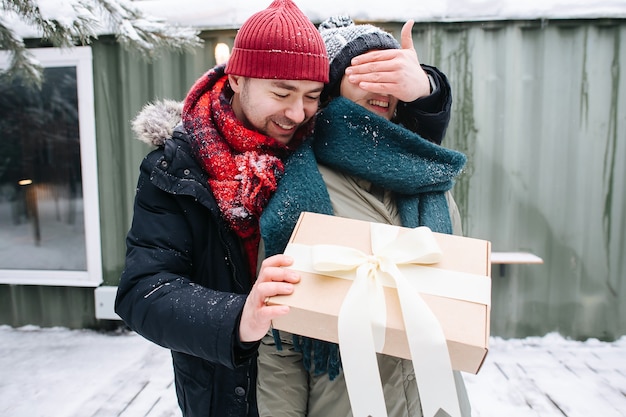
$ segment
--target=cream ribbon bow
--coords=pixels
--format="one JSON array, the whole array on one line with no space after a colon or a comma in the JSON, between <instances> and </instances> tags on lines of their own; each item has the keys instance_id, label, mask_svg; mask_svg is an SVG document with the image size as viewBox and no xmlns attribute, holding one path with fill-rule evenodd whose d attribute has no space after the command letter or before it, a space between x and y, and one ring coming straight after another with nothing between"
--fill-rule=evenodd
<instances>
[{"instance_id":1,"label":"cream ribbon bow","mask_svg":"<svg viewBox=\"0 0 626 417\"><path fill-rule=\"evenodd\" d=\"M424 417L432 417L442 410L452 417L460 417L460 409L446 341L439 322L416 289L399 270L398 265L407 264L432 264L440 261L443 256L430 229L426 227L411 228L398 235L399 228L371 223L371 233L372 255L368 255L356 249L337 245L312 245L311 250L313 268L319 272L338 271L356 271L353 282L342 304L338 319L338 333L342 364L354 417L386 417L387 415L376 355L383 348L386 317L386 311L383 284L397 288ZM423 268L426 275L431 268Z\"/></svg>"}]
</instances>

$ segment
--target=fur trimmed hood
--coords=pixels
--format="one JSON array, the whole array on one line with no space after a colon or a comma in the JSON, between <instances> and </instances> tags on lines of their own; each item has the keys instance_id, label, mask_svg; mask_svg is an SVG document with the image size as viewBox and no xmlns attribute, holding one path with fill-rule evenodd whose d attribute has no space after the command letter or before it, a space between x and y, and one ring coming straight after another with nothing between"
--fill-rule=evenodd
<instances>
[{"instance_id":1,"label":"fur trimmed hood","mask_svg":"<svg viewBox=\"0 0 626 417\"><path fill-rule=\"evenodd\" d=\"M133 132L138 140L153 146L162 146L167 138L171 138L175 127L181 123L181 117L183 106L183 102L179 102L172 100L159 100L145 105L142 109L132 121L131 126Z\"/></svg>"}]
</instances>

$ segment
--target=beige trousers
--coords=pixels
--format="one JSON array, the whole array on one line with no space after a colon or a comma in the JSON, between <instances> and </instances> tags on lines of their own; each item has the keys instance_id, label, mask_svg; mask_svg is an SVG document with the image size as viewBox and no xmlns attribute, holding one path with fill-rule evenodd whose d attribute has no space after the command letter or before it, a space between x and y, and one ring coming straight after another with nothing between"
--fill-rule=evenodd
<instances>
[{"instance_id":1,"label":"beige trousers","mask_svg":"<svg viewBox=\"0 0 626 417\"><path fill-rule=\"evenodd\" d=\"M290 334L281 331L282 351L277 351L272 335L266 336L262 341L259 351L259 368L257 388L257 396L260 417L353 417L342 371L334 380L330 381L327 374L316 376L304 369L300 352L294 351ZM378 361L387 409L388 417L422 417L420 401L411 361L384 355L378 354ZM455 378L462 416L467 417L471 415L469 400L461 374L455 371Z\"/></svg>"}]
</instances>

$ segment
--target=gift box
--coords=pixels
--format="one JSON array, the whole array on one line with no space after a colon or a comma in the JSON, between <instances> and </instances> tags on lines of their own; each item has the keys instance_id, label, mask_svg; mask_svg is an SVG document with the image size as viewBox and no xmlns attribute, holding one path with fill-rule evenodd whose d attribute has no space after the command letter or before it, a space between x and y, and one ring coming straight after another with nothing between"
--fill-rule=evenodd
<instances>
[{"instance_id":1,"label":"gift box","mask_svg":"<svg viewBox=\"0 0 626 417\"><path fill-rule=\"evenodd\" d=\"M437 262L399 268L416 291L410 297L420 297L434 315L443 333L448 350L452 369L473 373L478 372L487 354L489 337L491 282L490 277L490 241L431 232L440 250L440 256ZM354 249L366 255L372 255L372 223L357 220L305 212L301 214L285 252L296 258L292 268L300 273L301 279L291 295L271 297L267 304L289 305L290 314L274 319L272 328L331 342L339 343L338 330L338 319L343 303L354 281L348 276L355 272L346 271L335 273L321 272L301 264L301 249L329 245ZM412 359L405 323L397 289L384 283L382 288L386 313L384 333L384 345L377 347L376 351L401 358ZM413 230L396 226L376 224L376 227L389 229L400 236ZM361 300L360 304L372 302ZM368 311L374 306L366 305ZM422 320L418 317L411 320Z\"/></svg>"}]
</instances>

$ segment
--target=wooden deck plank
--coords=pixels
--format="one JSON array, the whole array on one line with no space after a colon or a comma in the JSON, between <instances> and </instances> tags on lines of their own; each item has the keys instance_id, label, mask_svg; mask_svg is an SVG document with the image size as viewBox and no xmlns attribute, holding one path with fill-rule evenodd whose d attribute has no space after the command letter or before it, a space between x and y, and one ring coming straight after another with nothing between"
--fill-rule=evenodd
<instances>
[{"instance_id":1,"label":"wooden deck plank","mask_svg":"<svg viewBox=\"0 0 626 417\"><path fill-rule=\"evenodd\" d=\"M503 351L498 350L498 345L493 347L481 372L496 368L505 376L506 383L493 387L499 383L489 374L484 377L491 382L480 384L480 389L487 389L494 397L507 399L511 408L502 414L507 416L528 415L580 417L586 416L621 417L626 415L626 397L621 388L626 381L623 371L626 367L624 354L617 349L611 349L609 345L594 346L578 346L576 350L568 350L567 347L545 350L529 342ZM487 400L476 396L478 386L469 384L470 397L482 402ZM481 377L481 373L472 377L477 379ZM525 403L527 409L522 412Z\"/></svg>"},{"instance_id":2,"label":"wooden deck plank","mask_svg":"<svg viewBox=\"0 0 626 417\"><path fill-rule=\"evenodd\" d=\"M180 415L176 401L173 372L171 362L168 354L168 358L158 357L152 357L140 370L142 376L148 379L149 383L138 393L119 416L120 417L152 417L156 415L164 415L169 416Z\"/></svg>"},{"instance_id":3,"label":"wooden deck plank","mask_svg":"<svg viewBox=\"0 0 626 417\"><path fill-rule=\"evenodd\" d=\"M492 264L543 264L543 259L535 254L527 252L491 252L490 260Z\"/></svg>"},{"instance_id":4,"label":"wooden deck plank","mask_svg":"<svg viewBox=\"0 0 626 417\"><path fill-rule=\"evenodd\" d=\"M129 333L113 336L85 331L81 332L61 330L23 331L0 328L0 373L6 378L0 378L0 415L16 417L52 416L57 417L182 417L176 401L170 352ZM490 339L490 351L478 375L464 374L474 417L626 417L626 337L610 344L591 340L583 343L566 340L556 334L540 338L503 340L498 337Z\"/></svg>"},{"instance_id":5,"label":"wooden deck plank","mask_svg":"<svg viewBox=\"0 0 626 417\"><path fill-rule=\"evenodd\" d=\"M141 358L124 369L117 375L116 380L109 390L102 393L97 393L86 401L74 417L153 417L157 416L166 417L180 416L180 411L176 402L175 390L173 380L173 373L169 351L155 346Z\"/></svg>"},{"instance_id":6,"label":"wooden deck plank","mask_svg":"<svg viewBox=\"0 0 626 417\"><path fill-rule=\"evenodd\" d=\"M133 399L118 417L146 417L158 414L175 415L172 410L176 410L177 406L176 402L171 400L175 398L172 381L164 381L162 378L157 380L151 380Z\"/></svg>"},{"instance_id":7,"label":"wooden deck plank","mask_svg":"<svg viewBox=\"0 0 626 417\"><path fill-rule=\"evenodd\" d=\"M160 399L145 417L181 417L182 414L177 404L175 395L174 390L161 396Z\"/></svg>"}]
</instances>

